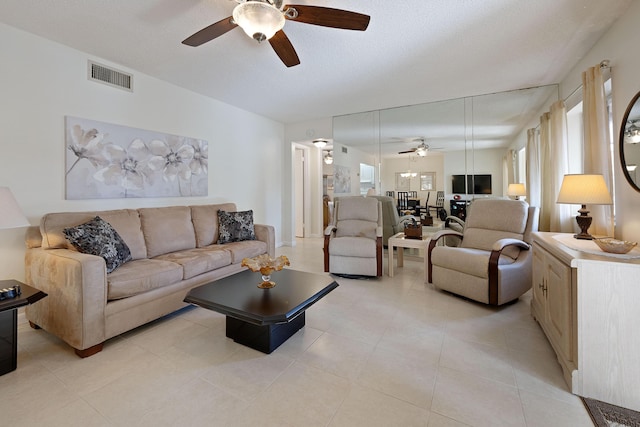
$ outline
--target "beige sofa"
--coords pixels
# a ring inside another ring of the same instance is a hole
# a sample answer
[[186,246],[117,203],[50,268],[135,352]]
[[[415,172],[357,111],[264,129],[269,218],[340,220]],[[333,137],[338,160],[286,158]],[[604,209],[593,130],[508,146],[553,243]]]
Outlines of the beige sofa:
[[[83,358],[101,351],[104,341],[186,306],[183,300],[189,289],[244,270],[240,265],[243,258],[266,254],[275,255],[275,234],[273,226],[254,224],[256,239],[218,244],[218,210],[236,212],[235,203],[207,205],[131,209],[91,212],[48,213],[41,220],[40,227],[31,227],[28,233],[25,262],[27,283],[47,293],[47,297],[25,309],[27,318],[34,327],[40,327],[67,342]],[[116,230],[130,249],[132,259],[108,274],[104,258],[79,252],[64,238],[63,229],[84,223],[98,215]]]

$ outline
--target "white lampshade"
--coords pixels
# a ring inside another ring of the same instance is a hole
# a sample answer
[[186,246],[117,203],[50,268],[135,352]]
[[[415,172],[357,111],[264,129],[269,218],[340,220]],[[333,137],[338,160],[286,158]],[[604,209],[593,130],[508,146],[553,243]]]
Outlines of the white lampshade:
[[612,199],[602,175],[594,174],[569,174],[564,176],[561,188],[557,199],[557,203],[568,204],[578,204],[582,205],[591,204],[610,205],[613,203]]
[[25,227],[30,225],[27,219],[22,212],[16,200],[8,187],[0,187],[0,229],[7,229],[12,228]]
[[520,183],[512,183],[514,184],[509,184],[507,191],[507,195],[510,196],[526,196],[526,189],[524,184]]
[[285,19],[283,13],[271,4],[255,1],[247,1],[236,6],[233,12],[233,19],[244,31],[249,36],[260,42],[269,39],[275,35],[275,33],[282,29],[285,23]]

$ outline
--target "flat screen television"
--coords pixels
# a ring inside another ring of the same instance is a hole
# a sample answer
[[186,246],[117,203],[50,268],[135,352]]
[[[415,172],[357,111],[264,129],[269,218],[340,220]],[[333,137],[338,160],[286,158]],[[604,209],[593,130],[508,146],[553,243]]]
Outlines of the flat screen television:
[[492,194],[492,182],[490,174],[480,174],[478,175],[452,175],[452,193],[457,194],[474,194],[481,195]]

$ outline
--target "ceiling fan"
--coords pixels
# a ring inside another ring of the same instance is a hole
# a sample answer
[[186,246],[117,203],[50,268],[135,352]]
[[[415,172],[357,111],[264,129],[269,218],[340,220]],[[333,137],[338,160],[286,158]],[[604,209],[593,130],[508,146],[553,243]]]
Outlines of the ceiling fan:
[[429,145],[426,144],[424,138],[417,138],[412,140],[412,141],[416,142],[420,141],[420,144],[416,147],[414,147],[408,150],[398,152],[398,154],[415,153],[419,156],[423,157],[427,155],[429,149]]
[[284,64],[288,67],[298,65],[300,61],[292,44],[282,29],[286,19],[303,23],[335,28],[363,31],[367,29],[370,19],[368,15],[344,10],[317,6],[303,5],[284,5],[284,0],[235,0],[238,4],[233,11],[232,16],[223,19],[197,32],[181,42],[190,46],[199,46],[218,37],[239,26],[244,30],[246,34],[259,42],[267,40]]

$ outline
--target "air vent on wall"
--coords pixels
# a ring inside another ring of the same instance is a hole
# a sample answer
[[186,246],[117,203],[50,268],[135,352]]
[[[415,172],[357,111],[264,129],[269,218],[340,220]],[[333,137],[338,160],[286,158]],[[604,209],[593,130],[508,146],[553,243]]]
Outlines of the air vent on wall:
[[102,83],[129,91],[133,91],[132,86],[133,75],[119,71],[94,62],[90,61],[88,63],[88,78],[90,80]]

